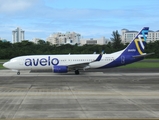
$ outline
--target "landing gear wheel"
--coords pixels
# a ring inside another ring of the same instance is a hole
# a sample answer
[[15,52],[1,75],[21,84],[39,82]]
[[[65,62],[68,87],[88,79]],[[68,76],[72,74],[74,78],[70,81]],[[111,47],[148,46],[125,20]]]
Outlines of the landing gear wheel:
[[75,70],[75,74],[78,75],[79,74],[79,70]]
[[20,75],[20,72],[18,70],[17,75]]

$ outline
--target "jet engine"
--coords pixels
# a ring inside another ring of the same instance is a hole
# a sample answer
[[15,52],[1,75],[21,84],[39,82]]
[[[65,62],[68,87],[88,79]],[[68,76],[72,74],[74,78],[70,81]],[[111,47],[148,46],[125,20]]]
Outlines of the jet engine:
[[54,73],[67,73],[68,71],[68,66],[58,66],[57,65],[53,66],[53,69],[52,69]]

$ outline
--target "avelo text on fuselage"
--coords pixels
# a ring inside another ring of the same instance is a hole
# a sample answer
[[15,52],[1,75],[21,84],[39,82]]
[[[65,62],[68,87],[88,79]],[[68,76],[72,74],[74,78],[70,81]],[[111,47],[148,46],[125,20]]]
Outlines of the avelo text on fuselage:
[[26,58],[25,61],[25,66],[40,66],[38,65],[43,66],[49,66],[58,65],[59,64],[59,60],[56,58],[52,58],[49,56],[46,58]]

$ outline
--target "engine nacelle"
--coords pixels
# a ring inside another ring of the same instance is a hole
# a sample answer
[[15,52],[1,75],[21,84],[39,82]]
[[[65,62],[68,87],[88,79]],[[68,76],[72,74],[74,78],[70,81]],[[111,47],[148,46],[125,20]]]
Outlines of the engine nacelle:
[[67,73],[68,71],[68,66],[59,66],[55,65],[54,67],[53,65],[53,72],[56,73]]

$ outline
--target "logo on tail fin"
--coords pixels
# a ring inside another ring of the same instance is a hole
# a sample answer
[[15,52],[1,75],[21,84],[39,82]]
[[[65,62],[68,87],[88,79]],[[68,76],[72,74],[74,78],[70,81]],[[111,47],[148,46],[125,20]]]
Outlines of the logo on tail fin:
[[145,48],[146,41],[148,33],[148,29],[150,28],[146,27],[142,29],[136,37],[134,41],[137,49],[140,54],[141,55],[142,55]]
[[138,34],[135,38],[135,39],[131,41],[131,42],[127,47],[124,52],[124,54],[140,55],[142,55],[144,51],[146,43],[146,41],[148,33],[149,27],[144,27]]

